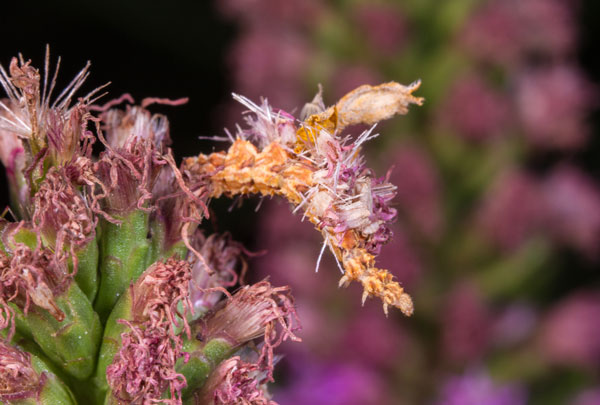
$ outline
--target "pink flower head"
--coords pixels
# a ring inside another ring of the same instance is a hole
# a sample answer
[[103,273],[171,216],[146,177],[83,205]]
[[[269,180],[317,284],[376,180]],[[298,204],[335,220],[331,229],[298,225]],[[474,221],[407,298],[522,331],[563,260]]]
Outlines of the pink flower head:
[[386,390],[380,375],[369,369],[352,363],[340,362],[333,364],[312,362],[302,364],[302,369],[297,378],[292,381],[290,385],[275,393],[274,397],[283,404],[316,404],[339,405],[386,405],[390,403],[386,399]]
[[514,384],[507,384],[501,385],[494,382],[488,375],[481,373],[475,373],[471,372],[462,376],[454,376],[448,379],[442,389],[440,398],[435,405],[525,405],[527,402],[527,395],[523,388]]
[[375,52],[380,52],[387,56],[393,56],[403,48],[407,35],[407,24],[402,14],[394,7],[387,4],[362,4],[358,6],[355,12],[355,18],[358,24],[361,33],[365,35],[369,48]]
[[594,388],[588,389],[578,394],[572,403],[574,405],[596,405],[600,404],[600,390],[599,386]]
[[[181,391],[186,385],[185,377],[175,371],[175,364],[179,358],[187,359],[187,354],[182,351],[182,339],[176,332],[176,327],[182,325],[189,338],[190,330],[186,316],[192,309],[189,299],[189,283],[191,279],[191,270],[188,262],[169,258],[165,263],[158,262],[149,267],[131,287],[133,321],[119,320],[118,322],[128,327],[128,331],[121,335],[121,346],[111,365],[107,369],[107,379],[114,397],[127,403],[133,403],[140,400],[145,404],[158,403],[167,387],[172,397],[168,403],[181,404]],[[183,312],[178,308],[183,306]]]
[[528,71],[522,74],[518,82],[516,103],[519,117],[525,131],[526,138],[533,146],[548,149],[564,149],[569,150],[581,147],[585,142],[589,133],[589,129],[585,121],[594,97],[590,87],[582,72],[570,66],[562,65],[557,67]]
[[554,237],[560,242],[577,249],[591,257],[596,257],[600,247],[600,188],[594,181],[576,168],[568,166],[561,166],[554,170],[548,178],[542,183],[542,190],[547,211],[546,226]]
[[[383,370],[390,370],[395,368],[399,358],[403,358],[407,348],[408,338],[406,330],[400,324],[392,323],[374,306],[368,306],[357,310],[355,315],[350,318],[345,326],[341,328],[343,336],[340,342],[334,343],[332,349],[336,351],[336,355],[348,360],[355,360],[365,368],[371,365],[375,368]],[[323,319],[322,323],[324,328],[330,328],[331,319]],[[316,335],[312,338],[322,342],[323,338]],[[302,317],[304,325],[306,318]],[[336,346],[340,350],[335,350]]]
[[520,23],[521,40],[526,51],[533,53],[559,57],[572,54],[575,45],[577,28],[574,8],[568,1],[560,0],[516,0],[510,6],[518,16]]
[[152,190],[162,167],[168,164],[152,140],[132,136],[124,148],[113,149],[109,144],[105,144],[107,150],[101,153],[99,159],[94,166],[94,170],[108,191],[102,195],[106,211],[111,215],[124,215],[134,209],[145,209],[152,197]]
[[392,157],[391,183],[395,184],[397,188],[396,201],[399,207],[400,215],[418,234],[434,240],[438,237],[442,229],[443,221],[440,204],[441,198],[441,186],[439,176],[431,159],[423,149],[415,144],[408,144],[400,147],[393,152]]
[[475,12],[467,22],[461,37],[461,41],[466,49],[473,55],[479,59],[507,66],[512,66],[517,62],[520,56],[521,48],[520,23],[513,8],[506,6],[504,1],[489,1]]
[[600,295],[596,292],[580,292],[567,297],[554,306],[543,321],[539,339],[541,349],[546,357],[551,361],[555,363],[588,367],[595,369],[600,361],[600,325],[598,321],[600,314]]
[[[182,320],[184,327],[189,336],[189,326],[187,325],[186,314],[192,311],[192,306],[189,297],[190,282],[192,278],[190,265],[187,261],[172,259],[168,259],[164,263],[159,261],[149,267],[130,288],[132,293],[132,310],[135,322],[144,322],[148,328],[163,328],[169,331],[174,337],[175,327]],[[179,310],[178,305],[182,305],[183,313]]]
[[[55,297],[67,289],[72,279],[72,274],[68,270],[64,260],[58,260],[49,249],[39,249],[33,250],[21,243],[14,243],[15,247],[11,250],[11,257],[0,252],[0,303],[4,307],[2,311],[8,314],[13,311],[7,307],[7,302],[13,302],[27,314],[31,304],[48,311],[59,323],[64,319],[65,315],[55,302]],[[14,232],[24,225],[19,223]],[[3,326],[8,326],[8,322],[2,322]],[[10,326],[12,334],[14,326]]]
[[108,144],[113,148],[122,148],[137,138],[146,139],[151,139],[160,150],[163,145],[168,146],[171,142],[169,131],[169,122],[165,115],[157,114],[151,114],[147,109],[140,107],[127,105],[126,110],[114,109],[110,109],[102,114],[102,122]]
[[516,171],[510,171],[501,175],[494,183],[484,198],[481,206],[477,215],[477,223],[479,227],[489,239],[501,248],[507,250],[517,249],[525,241],[539,232],[545,215],[543,201],[537,181],[527,173]]
[[490,323],[490,313],[480,293],[474,285],[463,283],[454,287],[445,300],[444,310],[442,321],[443,328],[442,335],[443,355],[453,362],[466,363],[479,359],[484,353],[489,341]]
[[33,226],[54,249],[57,254],[62,254],[64,247],[72,248],[84,246],[88,242],[94,238],[97,221],[87,201],[66,176],[64,170],[51,169],[46,175],[34,197],[32,221]]
[[[184,376],[175,371],[175,364],[178,359],[185,356],[182,350],[181,338],[177,336],[173,337],[167,329],[160,327],[156,328],[137,326],[125,320],[118,321],[128,327],[129,331],[121,335],[121,347],[116,355],[112,364],[107,367],[106,375],[112,394],[116,399],[125,403],[140,403],[147,405],[159,402],[168,403],[173,405],[181,404],[181,391],[187,384]],[[170,400],[162,399],[163,392],[169,388],[170,393]]]
[[44,373],[38,374],[34,369],[31,363],[31,355],[27,352],[21,350],[8,344],[5,340],[0,339],[0,400],[7,403],[20,402],[27,399],[37,398],[43,387],[47,377]]
[[502,65],[511,68],[526,60],[527,56],[532,55],[553,58],[560,58],[572,52],[576,31],[574,13],[563,0],[492,0],[477,10],[468,22],[461,38],[464,45],[470,53],[482,60]]
[[[235,88],[250,98],[257,98],[262,94],[273,104],[289,110],[299,105],[303,93],[300,78],[306,70],[309,56],[309,48],[304,37],[285,30],[281,32],[270,32],[262,26],[247,33],[235,43],[229,53],[229,64],[233,72]],[[271,84],[277,82],[277,87]],[[270,90],[265,93],[265,88]]]
[[523,341],[531,335],[537,325],[538,319],[538,315],[533,307],[524,303],[515,303],[502,310],[494,319],[492,328],[491,337],[496,345],[503,347],[517,344]]
[[500,135],[506,131],[510,115],[510,110],[508,101],[502,93],[494,89],[480,77],[473,75],[457,81],[450,90],[446,99],[442,104],[440,114],[441,122],[459,136],[471,141],[481,142]]
[[247,252],[241,243],[234,241],[228,233],[221,235],[213,234],[206,238],[199,230],[194,236],[194,247],[200,254],[203,260],[193,256],[191,257],[192,265],[192,275],[193,281],[190,285],[190,298],[195,310],[200,313],[204,313],[215,306],[226,292],[225,288],[234,286],[238,283],[238,279],[245,274],[247,267],[246,258]]
[[273,349],[289,338],[295,341],[301,341],[293,332],[299,329],[299,321],[294,306],[289,287],[272,287],[268,281],[264,280],[253,285],[242,287],[239,291],[226,301],[222,307],[198,321],[196,325],[198,333],[205,341],[216,338],[222,338],[228,340],[234,346],[240,346],[254,339],[264,336],[264,343],[258,364],[268,371],[268,376],[272,381]]
[[0,81],[10,99],[8,103],[1,104],[5,114],[2,127],[7,131],[12,132],[27,142],[29,155],[27,159],[32,159],[46,147],[51,158],[57,163],[64,163],[70,161],[79,150],[80,143],[87,140],[93,142],[91,133],[86,129],[91,118],[88,109],[92,96],[102,88],[97,88],[78,100],[75,104],[70,106],[75,93],[83,84],[89,73],[89,63],[83,68],[53,102],[50,101],[56,82],[56,76],[58,72],[58,63],[53,79],[49,80],[49,52],[47,48],[46,57],[46,68],[42,82],[40,73],[31,65],[31,61],[25,61],[22,57],[12,59],[9,68],[10,77],[2,67],[0,71]]
[[202,389],[194,394],[194,398],[197,404],[218,405],[278,405],[273,401],[271,401],[261,380],[261,370],[256,364],[246,363],[236,356],[222,362],[211,374]]

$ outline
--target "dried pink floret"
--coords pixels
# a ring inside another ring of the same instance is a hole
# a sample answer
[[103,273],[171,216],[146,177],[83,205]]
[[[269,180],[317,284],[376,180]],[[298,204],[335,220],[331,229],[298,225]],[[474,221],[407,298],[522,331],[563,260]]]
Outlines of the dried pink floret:
[[[175,371],[175,362],[183,356],[181,337],[172,337],[170,331],[162,327],[149,327],[137,326],[125,320],[118,321],[128,326],[129,331],[121,335],[121,348],[115,357],[115,361],[107,368],[107,380],[112,390],[113,396],[124,403],[136,403],[149,404],[158,403],[181,404],[181,391],[187,384],[184,376]],[[163,392],[168,388],[170,392],[170,399],[161,399]]]
[[[191,270],[188,262],[169,258],[165,263],[158,262],[149,267],[131,288],[133,321],[119,320],[118,322],[127,326],[129,330],[121,335],[121,346],[113,362],[107,369],[107,379],[114,397],[126,403],[140,401],[144,404],[158,403],[164,391],[169,388],[172,399],[163,401],[174,404],[181,404],[181,391],[186,385],[185,377],[175,371],[175,363],[179,358],[188,356],[182,350],[182,338],[176,334],[176,328],[181,325],[190,337],[190,329],[186,319],[187,312],[192,310],[189,294],[189,283],[191,279]],[[181,305],[182,311],[177,307]]]
[[268,371],[268,376],[272,381],[273,349],[289,338],[295,341],[302,341],[294,332],[300,328],[298,319],[289,287],[273,287],[268,281],[264,280],[253,285],[243,287],[224,303],[222,307],[198,321],[197,328],[198,333],[205,340],[216,338],[222,338],[230,342],[234,346],[238,346],[264,335],[264,343],[258,363]]
[[[65,262],[57,259],[53,252],[47,249],[37,249],[33,250],[21,243],[16,243],[10,257],[0,251],[0,303],[3,303],[5,313],[11,313],[6,303],[13,302],[27,314],[31,304],[48,311],[59,323],[66,315],[56,306],[55,297],[67,289],[73,275],[68,272]],[[11,330],[15,327],[11,326]]]
[[38,398],[47,377],[44,373],[38,374],[33,368],[31,362],[31,355],[26,352],[9,345],[6,341],[0,339],[0,400],[9,402],[32,398]]
[[196,404],[217,405],[278,405],[269,398],[264,386],[260,381],[262,373],[259,367],[255,364],[244,362],[237,356],[223,361],[211,375],[201,390],[195,393],[194,399]]

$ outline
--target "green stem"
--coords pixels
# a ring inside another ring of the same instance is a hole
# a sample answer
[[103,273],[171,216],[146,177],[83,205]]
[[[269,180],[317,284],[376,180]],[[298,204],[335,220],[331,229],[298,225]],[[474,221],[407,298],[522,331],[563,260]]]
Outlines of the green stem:
[[191,340],[184,337],[183,351],[191,354],[188,362],[184,363],[183,359],[179,359],[176,365],[176,371],[184,375],[187,382],[187,386],[182,392],[183,399],[188,399],[193,397],[193,393],[202,387],[210,375],[222,361],[226,359],[232,355],[238,347],[223,339],[219,338],[213,339],[204,344],[193,337]]
[[140,210],[136,210],[131,213],[118,219],[123,222],[119,225],[104,221],[100,246],[100,286],[94,306],[100,317],[101,321],[105,322],[117,300],[125,291],[131,282],[135,281],[142,273],[146,269],[147,257],[150,245],[147,239],[148,227],[148,213]]
[[97,403],[102,403],[109,389],[106,377],[106,369],[111,364],[121,345],[121,333],[125,332],[126,326],[117,322],[120,319],[131,320],[132,316],[132,298],[129,289],[117,302],[106,323],[102,340],[98,362],[94,379],[94,385],[96,392]]
[[77,272],[75,276],[75,280],[90,302],[93,302],[98,290],[98,267],[99,251],[97,239],[95,238],[76,253],[78,264]]
[[64,321],[59,322],[46,310],[35,307],[30,308],[26,317],[18,307],[13,306],[17,314],[17,327],[22,334],[31,334],[34,340],[48,357],[70,375],[80,380],[85,379],[91,375],[94,369],[96,356],[98,351],[101,334],[101,326],[98,318],[86,296],[76,284],[72,283],[66,291],[55,298],[56,304],[65,315]]

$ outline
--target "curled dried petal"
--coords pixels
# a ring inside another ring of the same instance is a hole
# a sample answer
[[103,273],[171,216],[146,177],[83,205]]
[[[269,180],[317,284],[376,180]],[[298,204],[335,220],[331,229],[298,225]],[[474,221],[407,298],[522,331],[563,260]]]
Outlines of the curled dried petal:
[[70,274],[64,261],[57,260],[51,251],[47,249],[39,249],[33,250],[21,243],[17,243],[12,251],[12,257],[0,252],[0,298],[5,302],[13,302],[26,313],[32,303],[38,307],[45,309],[59,322],[63,320],[65,315],[58,307],[55,301],[55,297],[67,289],[72,279],[72,274]]
[[[113,362],[106,370],[108,383],[112,390],[112,394],[115,398],[123,403],[133,403],[152,404],[156,403],[181,404],[181,391],[186,385],[185,377],[175,371],[175,364],[178,359],[186,355],[182,351],[182,342],[180,337],[173,336],[166,328],[137,326],[125,320],[118,321],[130,329],[121,335],[121,347]],[[170,399],[161,399],[163,394],[168,388],[170,392]]]
[[68,179],[64,169],[59,170],[51,169],[34,197],[32,222],[35,230],[44,236],[51,246],[53,246],[58,255],[62,252],[64,247],[81,247],[94,238],[97,220],[93,215],[87,201]]
[[257,365],[245,362],[236,356],[222,362],[209,377],[203,388],[194,394],[194,399],[196,404],[219,405],[278,405],[270,399],[261,381],[261,371]]
[[5,340],[0,340],[0,400],[11,402],[9,401],[31,398],[37,398],[44,385],[46,379],[44,374],[38,374],[32,367],[30,354],[10,345]]
[[[190,264],[186,261],[169,259],[165,262],[156,262],[145,271],[131,288],[133,300],[132,309],[135,322],[142,323],[149,328],[161,328],[170,332],[174,338],[175,333],[174,326],[179,325],[181,319],[189,336],[189,328],[186,318],[186,313],[194,311],[189,297],[190,281],[192,277]],[[182,311],[177,307],[181,304]]]
[[243,287],[224,303],[221,308],[201,319],[197,324],[197,332],[206,340],[221,338],[228,340],[234,346],[238,346],[264,335],[264,343],[258,363],[269,371],[269,377],[272,378],[273,356],[273,349],[289,338],[295,341],[302,340],[293,333],[300,328],[298,319],[289,287],[273,287],[268,281],[264,280],[253,285]]

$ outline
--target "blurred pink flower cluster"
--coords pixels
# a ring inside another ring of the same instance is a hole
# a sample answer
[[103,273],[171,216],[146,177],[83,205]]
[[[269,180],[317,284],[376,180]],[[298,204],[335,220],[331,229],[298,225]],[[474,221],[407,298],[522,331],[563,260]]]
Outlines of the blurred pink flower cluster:
[[[487,372],[492,356],[506,355],[506,364],[519,364],[521,350],[541,353],[535,363],[552,371],[555,364],[598,370],[598,337],[592,320],[597,311],[597,289],[583,293],[574,289],[566,299],[541,300],[536,281],[550,279],[555,289],[559,283],[550,269],[565,250],[591,264],[600,259],[600,186],[574,159],[562,161],[585,149],[591,134],[589,114],[597,105],[597,92],[576,61],[578,2],[563,0],[494,0],[475,2],[464,11],[457,5],[432,6],[413,1],[351,2],[248,0],[229,0],[218,3],[223,15],[239,24],[239,36],[228,54],[234,84],[250,96],[266,94],[274,106],[301,110],[302,100],[315,92],[317,83],[326,84],[325,104],[360,84],[372,84],[379,81],[423,79],[426,103],[422,112],[376,129],[389,134],[384,160],[378,167],[394,166],[390,181],[397,186],[398,221],[392,225],[395,241],[382,249],[379,265],[390,269],[417,299],[416,318],[390,324],[368,310],[358,311],[335,296],[321,287],[337,277],[335,261],[325,258],[317,278],[304,276],[314,266],[319,252],[309,223],[298,227],[285,204],[262,204],[263,231],[256,240],[257,247],[270,249],[271,255],[252,263],[263,274],[271,274],[276,283],[295,285],[306,348],[291,348],[287,358],[288,380],[277,393],[280,403],[345,403],[417,403],[439,399],[438,404],[525,404],[527,387],[540,376],[523,368],[517,385],[498,383]],[[352,367],[355,357],[372,366],[361,375]],[[306,385],[334,394],[307,397]],[[595,391],[582,393],[578,403],[587,404]],[[347,381],[345,390],[337,391],[340,378]],[[485,370],[474,374],[461,373],[474,368]]]

